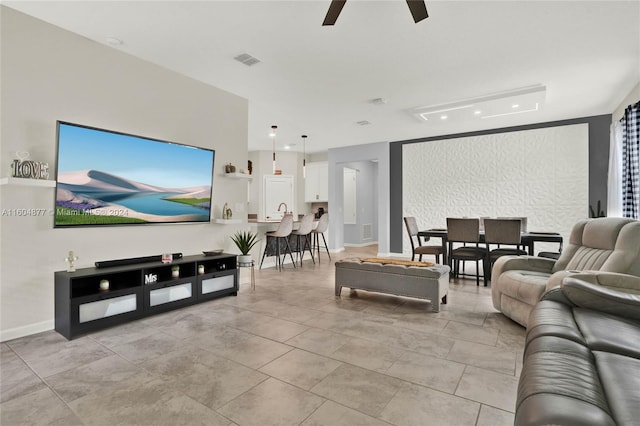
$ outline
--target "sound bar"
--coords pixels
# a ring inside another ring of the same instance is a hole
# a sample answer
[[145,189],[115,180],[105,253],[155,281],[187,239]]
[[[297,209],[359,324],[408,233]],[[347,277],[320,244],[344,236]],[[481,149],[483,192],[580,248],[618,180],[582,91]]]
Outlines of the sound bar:
[[[95,268],[103,268],[128,265],[142,263],[153,262],[162,260],[162,255],[155,255],[151,256],[130,258],[112,260],[104,261],[95,261]],[[183,257],[182,253],[173,253],[172,255],[173,259],[180,259]]]

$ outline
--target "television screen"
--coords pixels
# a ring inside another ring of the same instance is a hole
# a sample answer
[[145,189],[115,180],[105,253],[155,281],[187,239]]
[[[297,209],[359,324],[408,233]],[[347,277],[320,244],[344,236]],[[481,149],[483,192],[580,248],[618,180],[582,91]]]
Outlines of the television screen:
[[57,126],[57,183],[55,217],[55,226],[60,227],[165,223],[210,222],[210,208],[215,151],[58,121]]

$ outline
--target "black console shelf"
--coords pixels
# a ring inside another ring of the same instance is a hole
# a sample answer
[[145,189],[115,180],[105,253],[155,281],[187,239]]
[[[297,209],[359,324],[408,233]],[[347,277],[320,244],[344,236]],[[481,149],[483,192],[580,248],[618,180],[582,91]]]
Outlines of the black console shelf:
[[[140,318],[227,295],[237,295],[238,287],[238,273],[236,261],[237,255],[223,253],[215,256],[196,255],[183,257],[165,265],[159,261],[102,268],[82,268],[74,272],[60,271],[55,272],[55,330],[68,339],[72,339],[80,335]],[[100,283],[104,280],[108,280],[108,289],[101,289]],[[172,268],[178,266],[177,276],[172,272]]]

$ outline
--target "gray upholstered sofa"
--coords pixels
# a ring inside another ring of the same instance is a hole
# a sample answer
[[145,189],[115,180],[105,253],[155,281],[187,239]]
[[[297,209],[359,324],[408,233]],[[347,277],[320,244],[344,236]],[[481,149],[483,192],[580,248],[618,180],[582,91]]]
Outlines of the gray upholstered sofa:
[[[617,218],[598,218],[581,221],[574,225],[568,243],[558,260],[529,256],[506,256],[498,259],[492,270],[492,298],[494,307],[515,321],[526,327],[530,312],[546,290],[559,286],[565,277],[583,271],[595,271],[619,273],[640,276],[640,222],[631,219]],[[602,285],[616,287],[632,293],[640,293],[640,286],[626,280],[614,280],[603,278]]]
[[[550,425],[579,426],[640,425],[640,296],[589,283],[573,276],[565,279],[562,284],[546,293],[532,311],[528,324],[522,371],[519,380],[515,417],[515,426]],[[640,278],[630,277],[639,287]]]

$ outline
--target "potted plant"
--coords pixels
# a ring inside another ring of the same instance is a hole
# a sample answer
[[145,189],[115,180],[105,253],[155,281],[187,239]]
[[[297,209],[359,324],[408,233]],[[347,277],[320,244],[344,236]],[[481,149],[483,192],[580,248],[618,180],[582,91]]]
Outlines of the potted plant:
[[180,268],[178,265],[175,265],[171,267],[172,275],[173,278],[179,278],[179,274]]
[[260,241],[255,234],[251,231],[237,231],[231,238],[235,245],[240,250],[241,254],[238,258],[238,262],[243,263],[250,263],[252,259],[251,260],[250,250]]

